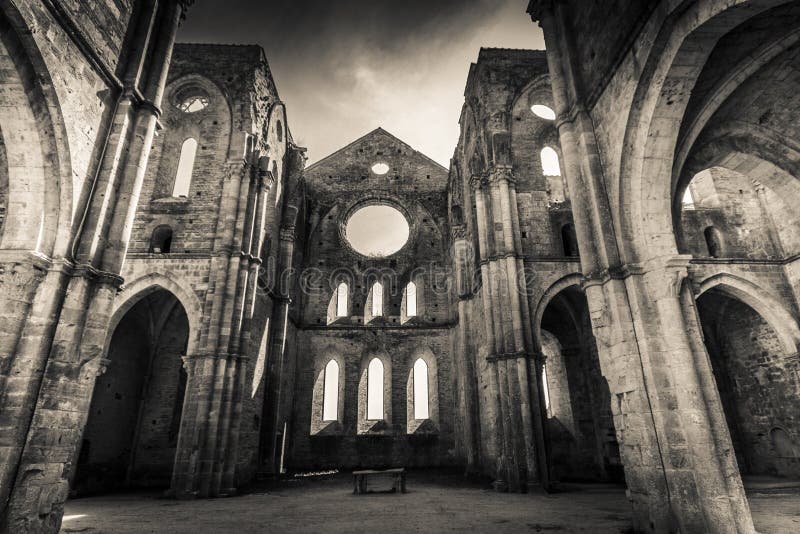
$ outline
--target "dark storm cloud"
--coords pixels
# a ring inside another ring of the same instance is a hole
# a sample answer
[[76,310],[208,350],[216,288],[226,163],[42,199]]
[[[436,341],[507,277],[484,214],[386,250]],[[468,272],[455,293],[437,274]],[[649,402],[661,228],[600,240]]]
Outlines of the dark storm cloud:
[[475,60],[480,46],[523,48],[543,48],[540,31],[525,13],[526,0],[413,0],[399,1],[377,0],[304,1],[198,0],[192,8],[178,38],[185,42],[257,43],[264,47],[282,99],[287,103],[290,127],[297,143],[308,147],[311,161],[317,160],[380,125],[443,164],[447,163],[457,140],[458,120],[469,63]]

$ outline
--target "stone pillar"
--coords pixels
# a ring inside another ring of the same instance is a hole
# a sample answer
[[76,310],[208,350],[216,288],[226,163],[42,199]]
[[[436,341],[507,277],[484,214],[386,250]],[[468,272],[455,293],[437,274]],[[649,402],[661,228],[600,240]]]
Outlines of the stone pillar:
[[[278,433],[283,431],[284,423],[290,424],[293,381],[293,374],[284,372],[287,363],[286,346],[290,317],[291,295],[295,285],[294,249],[297,229],[296,225],[303,200],[303,174],[306,162],[306,149],[290,143],[287,150],[284,177],[286,188],[284,208],[280,215],[280,225],[276,276],[271,289],[272,309],[270,324],[271,331],[265,371],[265,390],[260,449],[261,471],[266,474],[278,474],[280,467],[280,445],[278,441]],[[289,388],[283,389],[288,376]],[[276,175],[275,180],[283,178]]]
[[248,345],[243,342],[244,329],[251,319],[252,299],[259,260],[251,255],[254,240],[260,236],[264,197],[270,185],[254,173],[249,153],[244,161],[229,161],[221,197],[212,266],[214,292],[206,300],[207,321],[200,341],[200,353],[187,357],[188,381],[171,487],[175,497],[184,498],[231,495],[236,492],[235,481],[239,433],[248,362]]
[[784,247],[770,208],[766,194],[766,189],[764,185],[753,179],[753,185],[756,192],[762,217],[764,219],[767,232],[775,254],[780,259],[784,259],[786,255]]
[[277,437],[283,426],[286,416],[283,409],[283,370],[285,363],[286,336],[289,317],[289,308],[291,304],[290,291],[293,284],[293,277],[285,275],[291,272],[293,265],[295,230],[294,226],[281,227],[279,238],[279,250],[280,258],[278,264],[284,272],[277,277],[273,299],[278,305],[273,307],[272,322],[272,340],[270,346],[271,365],[265,390],[265,405],[267,409],[265,415],[268,436],[266,468],[269,473],[278,473],[278,466],[280,451]]
[[181,419],[170,487],[170,493],[177,498],[192,498],[198,495],[196,474],[199,470],[201,448],[206,430],[204,422],[208,412],[208,404],[211,394],[213,377],[216,366],[216,356],[206,353],[189,354],[183,358],[183,365],[187,373],[186,391],[182,410]]
[[252,237],[249,244],[249,271],[248,284],[244,301],[244,316],[239,343],[239,347],[243,348],[249,345],[253,309],[258,288],[258,276],[264,260],[262,256],[263,251],[262,247],[266,238],[265,217],[266,206],[271,188],[274,184],[275,180],[271,173],[267,171],[260,171],[256,188],[256,207],[254,216]]
[[[63,301],[41,302],[42,310],[48,310],[51,326],[41,324],[41,319],[29,322],[26,328],[43,330],[54,329],[53,336],[38,336],[38,343],[23,333],[27,345],[19,347],[31,353],[17,354],[22,364],[32,370],[25,396],[16,406],[10,402],[8,415],[15,411],[24,445],[16,448],[12,458],[4,468],[3,479],[8,479],[6,469],[15,470],[13,487],[5,482],[2,489],[10,492],[2,517],[1,530],[58,531],[68,490],[68,478],[79,450],[96,376],[94,369],[101,363],[114,298],[123,280],[119,277],[151,147],[176,31],[183,9],[183,2],[170,1],[158,11],[159,23],[156,27],[146,10],[137,30],[139,51],[147,49],[148,70],[144,89],[140,93],[136,86],[125,88],[120,97],[109,129],[108,142],[86,210],[86,215],[70,252],[75,255],[74,263],[68,262],[65,270],[50,277],[56,295],[65,295]],[[146,54],[133,54],[134,61],[142,61]],[[55,288],[54,284],[66,284],[66,293]],[[142,68],[138,63],[130,71]]]
[[502,451],[497,471],[496,488],[501,490],[524,491],[530,485],[547,484],[546,455],[543,424],[544,416],[540,399],[539,384],[535,377],[531,380],[533,348],[529,306],[523,267],[515,186],[510,166],[496,165],[487,178],[475,177],[472,181],[476,202],[483,283],[483,298],[487,324],[487,337],[494,352],[486,356],[492,369],[489,380],[498,415],[498,442]]
[[565,26],[566,9],[562,3],[544,1],[532,3],[532,11],[544,30],[559,134],[573,209],[592,327],[597,345],[602,372],[609,382],[615,426],[634,515],[634,527],[637,532],[755,532],[735,462],[718,392],[714,389],[710,366],[697,323],[694,299],[685,297],[688,256],[662,257],[627,266],[621,261],[591,117],[583,105],[572,64],[571,45]]
[[479,414],[477,404],[477,378],[470,350],[471,344],[468,325],[473,324],[471,302],[475,296],[472,291],[474,258],[470,243],[466,239],[464,225],[451,226],[451,234],[453,246],[452,255],[454,260],[458,315],[458,330],[455,336],[453,348],[454,360],[456,368],[456,378],[459,382],[458,401],[463,410],[463,447],[467,473],[477,473],[479,464],[478,423]]
[[230,350],[234,357],[234,366],[229,380],[232,391],[232,401],[229,408],[228,419],[227,438],[220,451],[222,465],[220,487],[220,493],[229,495],[236,492],[235,484],[239,437],[244,394],[246,390],[246,382],[250,343],[249,335],[256,294],[258,273],[261,265],[261,246],[265,233],[264,223],[265,205],[275,178],[268,172],[260,171],[254,178],[250,191],[250,199],[244,239],[242,249],[244,275],[240,277],[240,287],[241,293],[237,294],[236,316],[241,318],[240,327],[232,331]]

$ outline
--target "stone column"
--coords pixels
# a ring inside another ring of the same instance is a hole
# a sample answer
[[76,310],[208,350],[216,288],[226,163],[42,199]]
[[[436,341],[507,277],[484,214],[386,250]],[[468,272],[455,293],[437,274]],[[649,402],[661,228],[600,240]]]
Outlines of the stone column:
[[532,349],[532,338],[529,307],[524,276],[515,186],[510,166],[496,165],[486,180],[478,178],[472,180],[476,201],[483,282],[483,298],[487,321],[491,321],[491,336],[493,351],[487,358],[492,369],[489,382],[496,400],[502,454],[495,488],[519,491],[546,481],[545,456],[542,407],[540,402],[538,380],[530,380]]
[[252,260],[250,249],[258,202],[260,178],[253,176],[249,155],[242,161],[232,161],[228,163],[221,197],[212,268],[215,291],[206,300],[207,321],[201,338],[200,353],[189,356],[187,389],[183,412],[171,489],[175,496],[182,498],[228,495],[235,492],[235,473],[244,386],[248,359],[240,342],[246,304]]
[[463,409],[463,446],[467,473],[477,473],[479,464],[479,452],[477,424],[479,416],[477,404],[477,377],[470,351],[471,343],[468,325],[474,324],[471,315],[474,295],[472,291],[474,258],[470,243],[466,239],[466,230],[463,225],[451,226],[451,234],[453,246],[452,254],[454,261],[458,315],[458,328],[453,347],[454,361],[457,368],[456,379],[460,382],[459,395],[459,402]]
[[222,464],[220,492],[228,495],[236,493],[235,481],[238,454],[239,434],[248,366],[250,343],[249,333],[256,295],[258,274],[261,264],[261,247],[265,233],[264,222],[265,206],[274,178],[270,172],[259,172],[250,190],[254,210],[249,220],[249,228],[245,237],[242,254],[246,261],[247,271],[242,282],[241,305],[236,307],[236,314],[242,316],[240,328],[231,335],[236,337],[235,344],[232,336],[231,351],[234,355],[234,369],[231,380],[231,386],[233,390],[231,407],[228,414],[229,423],[227,431],[227,439],[220,451]]
[[196,474],[199,470],[201,448],[206,430],[204,424],[208,408],[208,401],[211,395],[211,382],[208,378],[213,376],[216,365],[216,355],[205,353],[189,354],[183,358],[183,365],[187,373],[186,391],[182,411],[178,438],[170,488],[170,494],[177,498],[192,498],[198,495]]
[[265,390],[267,435],[270,441],[267,445],[268,454],[266,460],[269,465],[265,466],[270,473],[278,473],[279,445],[277,439],[277,434],[283,427],[282,423],[286,418],[283,409],[283,370],[285,363],[286,336],[289,317],[289,308],[291,304],[290,292],[293,284],[293,276],[287,276],[293,268],[293,260],[295,233],[295,226],[286,226],[281,228],[279,238],[279,249],[280,259],[278,264],[284,273],[277,277],[273,299],[276,304],[273,308],[271,325],[272,330],[270,348],[271,365]]
[[[475,174],[470,180],[475,200],[478,239],[479,245],[479,261],[481,272],[481,297],[483,308],[486,345],[489,353],[477,357],[487,359],[498,350],[495,332],[495,310],[492,304],[493,285],[487,258],[490,254],[489,247],[488,220],[484,189],[484,177]],[[504,428],[505,422],[502,416],[500,396],[497,373],[494,367],[490,365],[490,371],[487,377],[489,406],[483,407],[481,411],[488,412],[489,419],[494,419],[499,428],[483,432],[481,437],[489,441],[488,449],[496,451],[497,462],[492,470],[497,478],[496,486],[501,489],[506,488],[505,474],[508,457]]]
[[248,284],[244,301],[244,316],[239,343],[241,349],[249,346],[253,308],[258,288],[258,276],[264,260],[261,254],[270,252],[261,250],[266,238],[265,218],[266,204],[268,200],[270,191],[275,182],[271,172],[267,171],[260,171],[256,191],[256,207],[254,215],[254,229],[249,246],[249,271]]
[[634,513],[634,527],[637,532],[755,532],[734,459],[718,392],[710,386],[710,367],[699,332],[689,318],[697,316],[693,299],[684,297],[688,256],[662,257],[627,266],[621,261],[591,117],[582,104],[580,85],[574,74],[569,34],[565,29],[566,10],[562,3],[544,1],[532,3],[532,11],[544,29],[558,128],[580,250],[590,316],[603,374],[608,380],[612,398],[612,412]]

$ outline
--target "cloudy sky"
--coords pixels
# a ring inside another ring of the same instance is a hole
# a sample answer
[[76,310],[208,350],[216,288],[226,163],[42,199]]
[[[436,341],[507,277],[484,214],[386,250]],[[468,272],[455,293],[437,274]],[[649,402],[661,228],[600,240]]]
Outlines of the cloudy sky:
[[182,42],[255,43],[264,46],[282,100],[286,103],[290,129],[297,144],[308,147],[310,164],[380,126],[447,167],[458,137],[458,121],[469,64],[475,61],[480,47],[544,48],[541,31],[525,12],[526,0],[196,0],[177,38]]

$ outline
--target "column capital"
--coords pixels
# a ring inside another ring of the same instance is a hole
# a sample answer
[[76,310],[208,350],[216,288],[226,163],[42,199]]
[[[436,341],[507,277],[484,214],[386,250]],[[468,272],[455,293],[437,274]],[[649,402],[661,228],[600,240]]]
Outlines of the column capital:
[[244,160],[235,160],[233,161],[229,161],[225,164],[226,170],[226,178],[229,180],[237,178],[241,181],[247,176],[247,172],[250,168],[250,164]]
[[450,229],[451,236],[454,241],[461,240],[465,239],[466,235],[466,225],[452,225]]
[[490,174],[488,179],[491,184],[500,183],[504,181],[510,185],[516,183],[515,179],[513,175],[512,167],[509,165],[496,165],[492,170]]
[[674,256],[657,258],[644,262],[641,266],[646,287],[649,294],[655,300],[678,297],[683,280],[688,277],[688,267],[692,257],[691,255],[676,255]]
[[469,182],[473,190],[479,190],[483,188],[488,182],[488,177],[486,173],[478,173],[471,175]]
[[95,378],[104,374],[107,370],[110,360],[102,357],[95,357],[81,363],[81,375],[86,378]]

